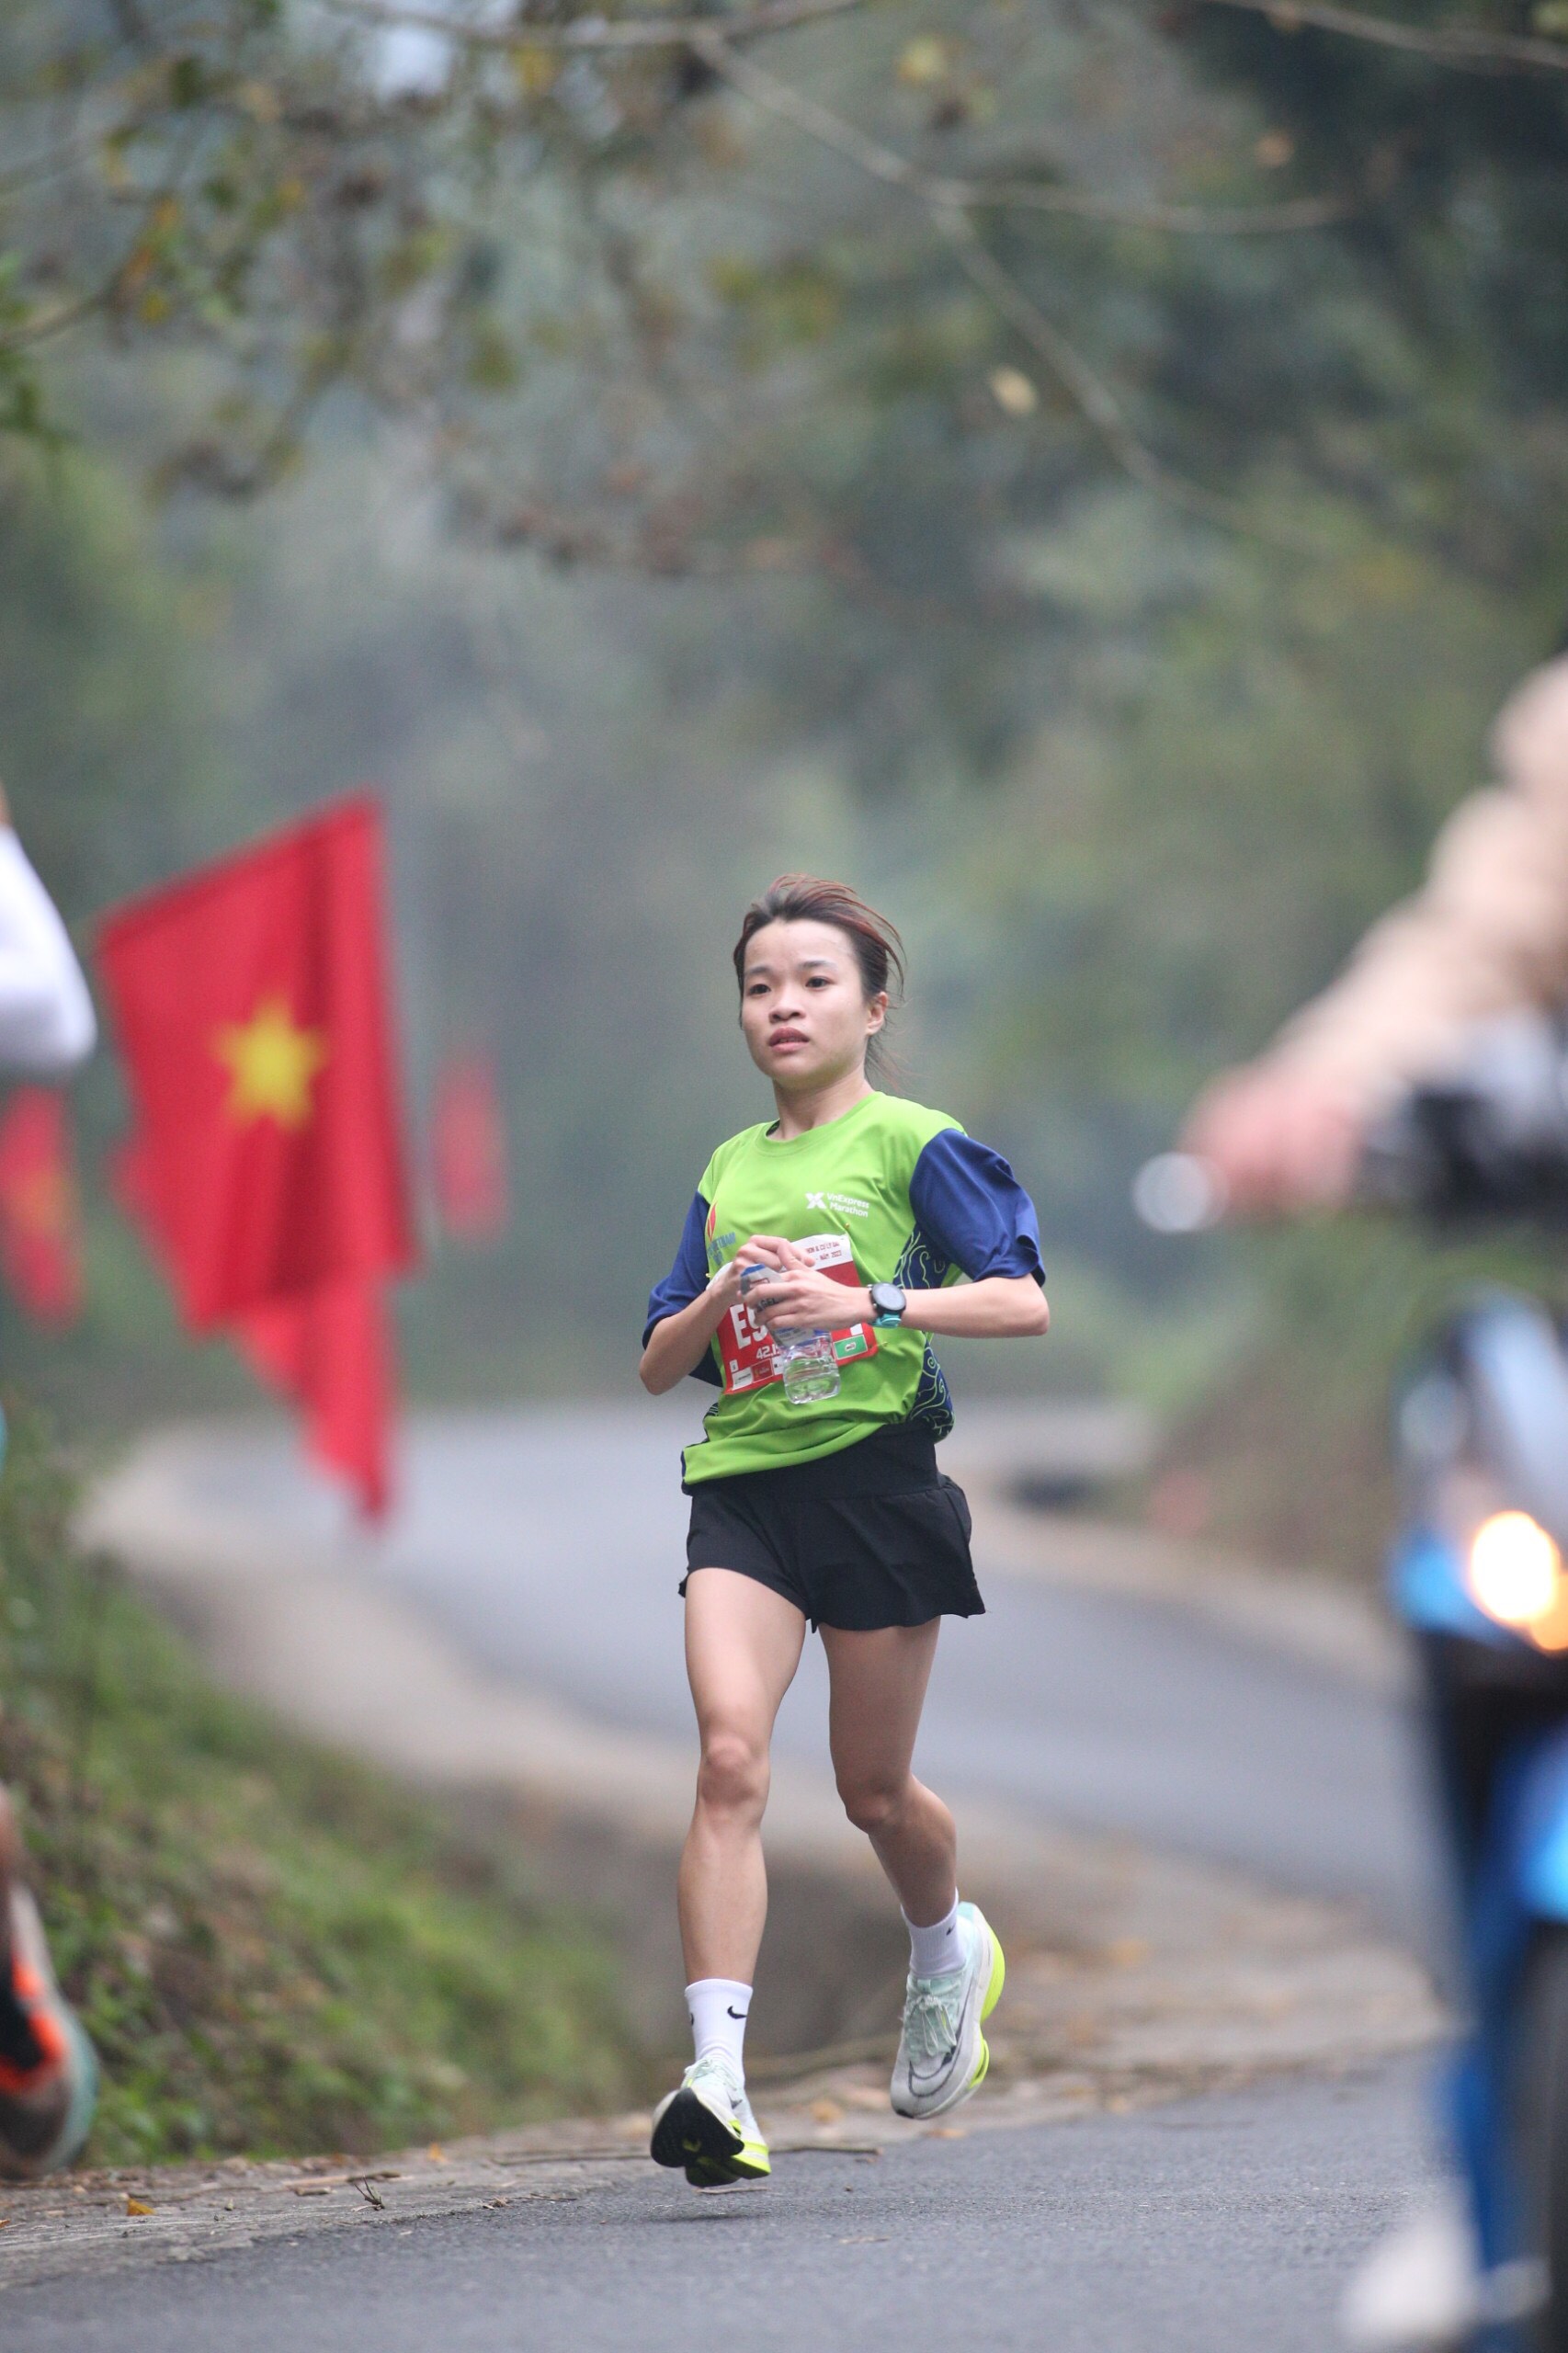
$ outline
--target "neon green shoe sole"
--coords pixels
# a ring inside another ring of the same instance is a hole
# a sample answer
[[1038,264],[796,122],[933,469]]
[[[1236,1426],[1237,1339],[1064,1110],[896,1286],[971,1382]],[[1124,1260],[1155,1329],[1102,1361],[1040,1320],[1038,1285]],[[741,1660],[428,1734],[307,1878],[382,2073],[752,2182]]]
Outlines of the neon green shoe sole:
[[982,2022],[988,2018],[995,2008],[1004,1990],[1006,1976],[1006,1965],[1004,1952],[994,1930],[990,1930],[993,1950],[993,1965],[986,1994],[981,2010]]
[[771,2170],[767,2143],[748,2139],[730,2129],[695,2092],[683,2086],[666,2101],[656,2115],[650,2153],[654,2162],[665,2167],[684,2169],[694,2186],[710,2187],[735,2181],[767,2179]]
[[[1006,1982],[1006,1964],[1003,1949],[994,1929],[991,1929],[993,1965],[980,2015],[982,2022],[989,2018],[999,2002]],[[979,2087],[988,2074],[991,2055],[988,2044],[983,2033],[980,2038],[979,2063],[967,2088],[971,2091]]]
[[[694,2188],[705,2191],[730,2190],[760,2187],[770,2177],[770,2165],[764,2147],[760,2168],[755,2170],[740,2169],[733,2161],[717,2161],[702,2158],[688,2163],[685,2169],[687,2182]],[[746,2154],[756,2154],[754,2144],[746,2143]]]
[[687,2179],[694,2188],[728,2188],[759,2183],[770,2177],[770,2157],[766,2143],[744,2139],[738,2151],[717,2158],[704,2155],[689,2160],[686,2165]]

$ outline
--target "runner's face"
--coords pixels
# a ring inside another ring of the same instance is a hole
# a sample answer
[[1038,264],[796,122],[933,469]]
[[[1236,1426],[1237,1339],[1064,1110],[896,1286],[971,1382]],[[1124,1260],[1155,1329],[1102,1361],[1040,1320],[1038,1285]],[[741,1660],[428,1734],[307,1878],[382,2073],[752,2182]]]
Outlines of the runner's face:
[[885,992],[867,1000],[856,955],[846,936],[832,925],[812,921],[774,922],[757,931],[748,945],[742,992],[741,1024],[754,1062],[775,1084],[785,1088],[822,1086],[862,1067],[869,1037],[882,1028],[888,1006]]

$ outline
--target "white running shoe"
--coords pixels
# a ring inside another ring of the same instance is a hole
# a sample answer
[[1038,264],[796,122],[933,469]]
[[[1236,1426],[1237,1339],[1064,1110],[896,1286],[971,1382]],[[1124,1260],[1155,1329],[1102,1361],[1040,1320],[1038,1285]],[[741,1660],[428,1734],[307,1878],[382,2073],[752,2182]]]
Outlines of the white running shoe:
[[1483,2324],[1517,2321],[1539,2310],[1546,2296],[1545,2266],[1528,2260],[1510,2262],[1483,2274],[1468,2210],[1457,2188],[1449,2188],[1392,2229],[1374,2246],[1350,2282],[1340,2306],[1343,2338],[1359,2353],[1440,2353],[1464,2346]]
[[896,2113],[924,2120],[945,2112],[965,2100],[985,2077],[991,2055],[981,2028],[999,2000],[1006,1977],[1001,1946],[976,1905],[966,1902],[959,1906],[959,1917],[967,1933],[967,1954],[961,1968],[932,1979],[908,1978],[901,2039],[891,2084],[891,2104]]
[[656,2165],[684,2169],[693,2188],[715,2188],[764,2179],[770,2174],[769,2154],[750,2106],[743,2081],[722,2057],[710,2054],[688,2067],[678,2088],[665,2097],[655,2110],[650,2153]]

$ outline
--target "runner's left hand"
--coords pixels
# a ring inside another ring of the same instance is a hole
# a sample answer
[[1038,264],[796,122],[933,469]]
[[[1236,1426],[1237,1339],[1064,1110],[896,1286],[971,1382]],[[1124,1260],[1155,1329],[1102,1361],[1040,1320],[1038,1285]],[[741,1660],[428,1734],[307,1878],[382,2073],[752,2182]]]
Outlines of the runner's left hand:
[[793,1254],[797,1263],[786,1267],[747,1293],[747,1303],[755,1317],[770,1331],[795,1327],[837,1329],[869,1318],[872,1312],[868,1291],[850,1288],[814,1270],[798,1252]]

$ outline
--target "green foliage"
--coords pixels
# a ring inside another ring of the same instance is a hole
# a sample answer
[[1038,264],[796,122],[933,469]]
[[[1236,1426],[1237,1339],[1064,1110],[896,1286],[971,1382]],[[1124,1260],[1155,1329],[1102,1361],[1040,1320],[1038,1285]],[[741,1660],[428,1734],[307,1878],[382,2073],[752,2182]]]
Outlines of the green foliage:
[[233,780],[216,756],[198,676],[201,625],[199,574],[185,590],[163,563],[144,510],[123,477],[74,453],[48,467],[14,456],[0,471],[0,774],[35,859],[73,918],[84,915],[175,864],[219,824]]
[[1008,813],[1032,853],[986,888],[1006,926],[1037,937],[1049,961],[1000,1043],[1003,1054],[1039,1051],[1068,1083],[1150,1103],[1163,1088],[1173,1106],[1218,1056],[1246,1050],[1326,978],[1368,921],[1416,881],[1441,817],[1483,775],[1485,730],[1498,701],[1541,646],[1528,608],[1449,569],[1347,533],[1337,561],[1305,568],[1243,550],[1167,547],[1161,563],[1130,515],[1091,507],[1032,554],[1045,592],[1096,620],[1096,642],[1061,721],[1042,727],[1012,785]]
[[845,290],[826,265],[811,256],[794,256],[769,269],[751,257],[718,256],[708,268],[709,281],[714,291],[743,318],[736,348],[744,367],[760,369],[791,349],[824,343],[842,321]]
[[[159,480],[246,494],[279,481],[335,386],[398,413],[437,416],[452,474],[495,529],[578,556],[622,548],[627,466],[642,468],[648,569],[746,563],[785,528],[830,560],[842,532],[803,514],[801,487],[830,499],[846,401],[868,404],[858,439],[944,445],[921,505],[964,494],[973,537],[990,497],[1048,517],[1085,470],[1184,473],[1219,504],[1262,479],[1358,503],[1397,531],[1460,540],[1493,564],[1540,545],[1541,486],[1562,473],[1549,418],[1564,360],[1561,144],[1567,76],[1541,70],[1465,74],[1311,27],[1197,6],[1142,18],[1059,0],[936,0],[920,16],[852,5],[818,22],[758,24],[744,0],[703,17],[704,37],[616,45],[620,9],[467,36],[328,6],[297,21],[251,0],[218,0],[197,19],[172,0],[142,0],[129,43],[95,36],[44,0],[18,0],[0,31],[0,246],[11,269],[0,357],[16,430],[41,427],[40,358],[72,323],[90,322],[150,369],[173,347],[202,353],[203,421],[172,438]],[[984,385],[997,360],[1040,378],[1042,399],[1005,451]],[[851,517],[863,569],[896,582],[881,499]],[[1450,9],[1440,30],[1529,31],[1527,8]],[[1006,290],[967,271],[951,229],[961,213]],[[472,336],[457,330],[478,298],[492,316]],[[520,371],[524,349],[558,364]]]
[[363,1769],[300,1743],[212,1688],[180,1640],[104,1568],[74,1557],[63,1531],[70,1488],[27,1412],[11,1397],[11,1452],[0,1494],[0,1773],[17,1798],[57,1964],[100,2054],[106,2084],[89,2163],[344,2148],[354,2153],[624,2101],[636,2081],[631,2044],[617,2013],[608,1959],[585,1927],[522,1893],[516,1866],[460,1844],[439,1813]]

